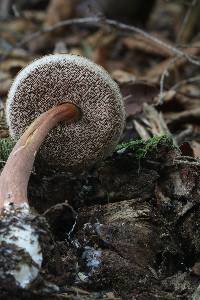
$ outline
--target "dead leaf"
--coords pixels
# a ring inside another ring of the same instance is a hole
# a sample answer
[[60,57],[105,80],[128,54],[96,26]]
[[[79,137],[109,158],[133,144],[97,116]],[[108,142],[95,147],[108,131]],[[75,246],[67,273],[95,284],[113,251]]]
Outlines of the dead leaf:
[[194,153],[193,149],[190,144],[191,143],[185,142],[183,143],[182,143],[179,147],[181,151],[181,154],[184,156],[189,156],[194,157]]
[[200,158],[200,143],[196,142],[197,141],[192,141],[191,145],[194,153],[194,157],[196,158]]
[[121,93],[122,93],[124,99],[125,107],[126,112],[127,116],[134,115],[142,112],[144,103],[152,104],[155,103],[155,98],[158,94],[159,90],[157,86],[153,85],[143,82],[137,82],[133,83],[126,83],[120,84]]
[[46,22],[45,22],[48,26],[52,26],[59,22],[60,21],[73,17],[74,9],[75,5],[75,1],[73,0],[51,0],[49,4],[47,9]]
[[135,82],[136,78],[133,74],[122,70],[114,70],[111,74],[114,80],[115,80],[120,83]]
[[[139,50],[146,53],[151,54],[157,55],[165,57],[170,57],[172,56],[172,52],[161,44],[157,44],[151,41],[152,40],[148,40],[144,37],[136,34],[136,35],[123,38],[122,42],[125,47],[132,50]],[[171,43],[167,40],[164,40],[163,37],[159,37],[161,36],[157,37],[162,41],[168,44],[170,44]]]
[[[158,64],[157,64],[146,73],[146,77],[151,78],[152,82],[157,82],[157,81],[165,70],[172,71],[176,69],[176,70],[184,65],[188,62],[187,56],[181,56],[181,57],[174,59],[176,58],[169,58],[165,60]],[[200,52],[200,41],[196,42],[184,51],[186,55],[192,55],[190,56],[197,55],[200,53]]]

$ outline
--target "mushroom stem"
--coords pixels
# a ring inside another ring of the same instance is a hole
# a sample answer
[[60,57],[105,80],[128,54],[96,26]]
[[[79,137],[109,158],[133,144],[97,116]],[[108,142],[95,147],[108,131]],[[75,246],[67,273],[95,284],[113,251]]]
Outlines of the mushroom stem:
[[80,118],[80,111],[74,104],[70,103],[66,103],[52,108],[46,112],[42,113],[28,128],[24,133],[16,144],[11,153],[1,174],[0,179],[0,209],[2,209],[6,203],[11,203],[20,204],[28,201],[27,196],[27,187],[32,168],[36,154],[40,146],[50,130],[55,127],[57,123],[64,120],[68,122],[75,121]]

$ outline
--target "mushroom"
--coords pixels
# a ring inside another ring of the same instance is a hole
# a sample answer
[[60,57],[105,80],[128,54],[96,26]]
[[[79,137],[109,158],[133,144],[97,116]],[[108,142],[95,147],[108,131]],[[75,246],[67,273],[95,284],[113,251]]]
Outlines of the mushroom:
[[[39,228],[34,219],[35,214],[28,205],[27,192],[27,187],[33,163],[37,152],[51,165],[74,169],[82,169],[91,166],[99,160],[109,155],[117,144],[123,129],[125,115],[121,96],[118,87],[105,70],[84,58],[72,55],[49,55],[34,62],[21,71],[15,80],[9,92],[7,106],[7,118],[11,135],[14,139],[19,139],[9,157],[0,177],[1,238],[0,236],[1,245],[10,251],[17,251],[17,261],[8,266],[5,272],[15,278],[16,284],[22,287],[27,287],[38,275],[42,262]],[[26,259],[20,254],[21,248],[25,253]],[[27,264],[27,254],[31,260]]]
[[[49,236],[48,229],[38,218],[36,213],[29,208],[27,194],[27,186],[36,153],[45,137],[51,128],[57,125],[59,121],[65,120],[66,122],[75,121],[80,117],[80,110],[73,104],[67,103],[55,107],[40,115],[28,128],[16,144],[12,151],[0,176],[0,210],[1,208],[0,223],[0,277],[1,281],[10,280],[11,276],[11,282],[22,288],[26,288],[37,278],[43,259],[41,241],[41,235]],[[43,228],[41,229],[41,224]]]
[[28,128],[16,144],[11,153],[1,174],[0,179],[0,208],[10,203],[20,204],[26,202],[28,202],[27,197],[27,188],[28,182],[35,157],[38,150],[44,139],[50,130],[51,129],[56,126],[59,121],[65,120],[65,122],[76,121],[80,116],[80,111],[74,104],[66,103],[52,108],[46,112],[42,113]]
[[68,125],[64,122],[55,127],[47,137],[40,150],[40,154],[45,161],[51,165],[78,170],[84,169],[112,153],[118,142],[123,129],[125,116],[121,94],[117,85],[103,68],[85,58],[79,56],[62,54],[46,56],[37,60],[21,71],[15,80],[9,92],[7,104],[7,118],[11,135],[14,139],[18,139],[30,123],[38,116],[45,111],[56,105],[67,102],[73,103],[81,109],[82,116],[79,122]]

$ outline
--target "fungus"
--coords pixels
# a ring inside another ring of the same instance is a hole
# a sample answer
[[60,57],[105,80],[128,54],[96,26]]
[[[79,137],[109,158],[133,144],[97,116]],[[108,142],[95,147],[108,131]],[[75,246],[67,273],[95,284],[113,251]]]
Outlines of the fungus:
[[[26,289],[32,281],[37,277],[43,260],[42,253],[42,248],[40,244],[41,237],[40,230],[41,225],[37,218],[35,213],[29,208],[27,196],[27,186],[35,156],[43,140],[49,131],[60,121],[64,120],[68,122],[77,120],[80,116],[80,110],[73,104],[67,103],[55,107],[42,114],[32,123],[19,140],[13,149],[0,176],[0,207],[1,211],[0,220],[0,243],[1,241],[0,250],[1,255],[0,280],[10,279],[10,277],[15,280],[16,285]],[[48,237],[48,232],[43,229],[42,234],[46,233]]]
[[10,134],[14,139],[18,139],[30,123],[39,115],[52,107],[62,103],[69,102],[78,106],[82,112],[82,116],[79,122],[68,125],[63,122],[53,129],[47,137],[40,150],[40,155],[48,164],[61,167],[80,170],[90,166],[112,153],[118,142],[123,129],[125,116],[121,94],[117,85],[103,68],[85,58],[73,55],[61,54],[52,55],[46,56],[34,62],[21,71],[15,80],[9,92],[7,104],[7,118],[9,126]]
[[[7,265],[6,274],[11,275],[15,278],[16,283],[23,288],[28,286],[38,275],[42,261],[41,247],[39,242],[40,238],[38,225],[34,220],[35,213],[30,210],[27,197],[27,186],[34,160],[39,148],[41,156],[51,165],[74,169],[82,169],[91,165],[110,154],[116,146],[123,128],[125,115],[120,93],[116,84],[102,68],[84,58],[68,55],[50,55],[34,62],[19,73],[9,92],[7,110],[7,118],[11,135],[14,139],[19,139],[9,157],[0,177],[0,185],[1,233],[0,242],[6,245],[9,253],[17,253],[17,260]],[[3,276],[0,271],[0,278]]]
[[6,204],[12,203],[19,204],[27,202],[27,186],[35,156],[38,150],[44,139],[50,130],[51,129],[56,126],[58,122],[65,120],[67,123],[71,121],[76,121],[80,116],[80,110],[74,105],[70,103],[66,103],[52,108],[46,112],[42,113],[28,128],[16,144],[11,153],[1,174],[0,179],[0,209]]

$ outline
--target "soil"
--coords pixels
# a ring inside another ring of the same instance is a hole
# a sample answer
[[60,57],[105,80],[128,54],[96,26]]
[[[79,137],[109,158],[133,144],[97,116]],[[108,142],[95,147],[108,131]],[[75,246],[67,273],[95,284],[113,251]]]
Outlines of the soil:
[[141,299],[189,299],[198,286],[200,273],[199,260],[200,239],[199,228],[199,166],[180,156],[180,152],[169,139],[162,137],[149,151],[143,158],[137,159],[138,148],[129,145],[117,151],[109,158],[89,171],[78,175],[67,173],[58,174],[56,170],[49,171],[47,167],[43,168],[43,173],[37,173],[37,162],[36,171],[30,180],[29,191],[32,205],[45,217],[49,225],[49,235],[52,241],[43,242],[44,263],[39,277],[28,290],[11,289],[1,285],[1,299]]

